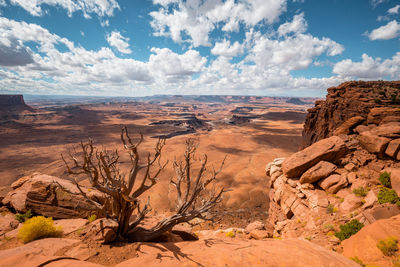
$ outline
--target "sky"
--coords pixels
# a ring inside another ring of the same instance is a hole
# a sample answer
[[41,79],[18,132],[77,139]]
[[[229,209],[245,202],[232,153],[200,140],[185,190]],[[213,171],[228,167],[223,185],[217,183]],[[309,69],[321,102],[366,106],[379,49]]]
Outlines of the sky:
[[58,0],[0,0],[0,93],[13,94],[116,96],[140,96],[160,94],[183,94],[248,95],[321,97],[325,96],[327,88],[351,80],[400,80],[400,0],[394,0]]

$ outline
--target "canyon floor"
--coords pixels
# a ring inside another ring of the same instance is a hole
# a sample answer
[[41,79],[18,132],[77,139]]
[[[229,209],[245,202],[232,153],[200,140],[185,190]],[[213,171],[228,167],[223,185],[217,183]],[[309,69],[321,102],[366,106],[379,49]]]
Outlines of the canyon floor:
[[287,98],[249,97],[223,97],[199,100],[175,96],[177,97],[162,97],[140,101],[106,101],[99,103],[79,103],[78,99],[74,103],[54,102],[46,100],[27,101],[35,110],[4,116],[0,124],[0,184],[3,192],[8,191],[10,184],[19,178],[34,172],[39,172],[69,179],[64,164],[61,159],[61,154],[66,155],[79,145],[80,141],[92,138],[98,147],[109,149],[119,149],[121,157],[121,168],[126,171],[130,168],[120,140],[120,133],[123,126],[127,126],[133,139],[137,140],[140,132],[144,135],[144,141],[141,146],[142,155],[152,152],[158,136],[167,137],[166,145],[163,150],[162,161],[169,163],[160,177],[160,181],[149,193],[153,210],[159,212],[167,212],[175,206],[168,179],[173,175],[172,160],[182,158],[186,138],[193,138],[198,145],[197,158],[207,153],[209,161],[209,170],[218,167],[226,155],[226,163],[218,179],[218,186],[222,186],[229,190],[225,195],[219,214],[216,227],[243,227],[256,219],[265,219],[268,205],[267,183],[264,166],[274,158],[287,156],[298,150],[301,140],[301,133],[306,110],[313,105],[314,99],[309,99],[293,104]]

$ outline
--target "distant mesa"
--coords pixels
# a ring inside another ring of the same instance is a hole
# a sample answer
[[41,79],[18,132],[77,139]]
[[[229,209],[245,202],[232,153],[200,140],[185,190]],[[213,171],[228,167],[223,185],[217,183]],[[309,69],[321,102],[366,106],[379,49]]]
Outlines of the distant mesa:
[[297,105],[303,105],[310,104],[310,103],[302,101],[300,98],[291,98],[289,99],[285,102]]
[[36,111],[34,109],[27,105],[26,104],[24,100],[23,95],[0,95],[0,111],[3,113],[17,113],[27,111],[32,112]]

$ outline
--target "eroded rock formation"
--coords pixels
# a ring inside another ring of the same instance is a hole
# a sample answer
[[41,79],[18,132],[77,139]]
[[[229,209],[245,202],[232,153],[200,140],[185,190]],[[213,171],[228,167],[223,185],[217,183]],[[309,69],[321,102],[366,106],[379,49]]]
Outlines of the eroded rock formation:
[[308,115],[303,133],[306,148],[297,152],[285,159],[279,158],[268,164],[266,168],[267,174],[270,178],[270,197],[269,220],[274,229],[274,235],[285,237],[301,237],[309,239],[321,245],[334,249],[339,248],[340,241],[332,234],[339,230],[339,226],[353,219],[357,219],[364,224],[370,224],[380,219],[389,218],[400,213],[399,207],[393,203],[378,204],[378,197],[381,186],[378,176],[385,171],[391,173],[392,189],[400,194],[400,114],[398,93],[400,82],[349,82],[329,89],[326,101],[319,101]]
[[[76,217],[86,218],[91,214],[95,214],[96,210],[92,204],[79,194],[77,187],[71,182],[67,180],[52,176],[40,174],[32,174],[34,175],[24,177],[18,180],[11,185],[12,189],[5,197],[2,202],[5,206],[13,209],[18,212],[23,213],[29,210],[36,214],[59,219],[68,218],[78,218]],[[91,189],[84,188],[85,192],[90,199],[99,202],[104,201],[103,196],[101,193]],[[68,193],[65,189],[75,194]]]
[[317,101],[314,108],[308,109],[309,113],[306,118],[303,133],[303,138],[302,149],[318,141],[333,135],[335,130],[344,123],[346,127],[336,134],[342,133],[346,134],[359,124],[373,124],[378,125],[381,123],[391,121],[398,121],[400,113],[400,96],[399,92],[400,86],[400,81],[391,82],[379,81],[375,82],[354,81],[343,83],[336,87],[329,88],[325,101]]

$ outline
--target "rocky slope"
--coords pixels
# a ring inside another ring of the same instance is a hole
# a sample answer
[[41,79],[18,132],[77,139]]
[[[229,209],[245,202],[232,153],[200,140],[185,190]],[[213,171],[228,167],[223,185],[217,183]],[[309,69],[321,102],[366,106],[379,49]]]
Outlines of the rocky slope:
[[309,113],[306,118],[303,133],[303,139],[302,148],[309,146],[317,141],[328,137],[334,135],[337,128],[346,122],[351,126],[346,128],[352,129],[352,123],[373,124],[378,125],[385,116],[387,121],[393,120],[392,115],[400,115],[400,96],[399,92],[400,86],[400,81],[391,82],[379,81],[373,82],[353,81],[343,83],[336,87],[332,87],[328,89],[328,93],[325,101],[316,101],[314,108],[308,109]]
[[[366,225],[400,214],[399,202],[400,190],[400,110],[397,106],[397,91],[400,87],[400,82],[349,82],[330,89],[326,101],[319,102],[308,114],[304,131],[307,143],[307,147],[286,158],[278,158],[266,165],[266,173],[270,180],[270,193],[269,222],[274,228],[274,235],[283,238],[304,238],[333,250],[341,252],[343,248],[341,242],[334,234],[339,231],[340,226],[355,219]],[[385,172],[390,174],[391,185],[383,186],[378,177]],[[374,101],[375,92],[385,92],[385,96],[396,95],[391,99]],[[376,244],[367,245],[367,240],[358,250],[368,249],[368,245],[376,248]],[[395,196],[391,201],[384,199],[388,192]],[[379,260],[365,257],[368,261],[379,262]],[[397,232],[393,232],[394,236],[400,237]],[[387,231],[383,231],[383,235],[388,235]],[[365,95],[360,90],[370,93]],[[389,259],[382,259],[387,263]]]

